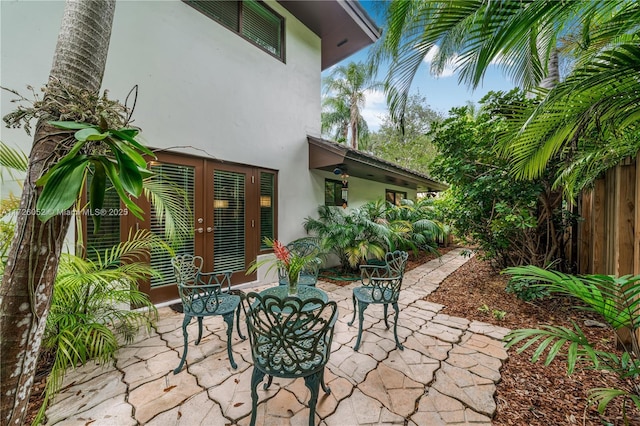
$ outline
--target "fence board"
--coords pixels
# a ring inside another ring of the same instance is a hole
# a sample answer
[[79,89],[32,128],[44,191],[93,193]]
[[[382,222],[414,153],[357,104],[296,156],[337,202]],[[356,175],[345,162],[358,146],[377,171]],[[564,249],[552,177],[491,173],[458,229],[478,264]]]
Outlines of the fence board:
[[593,272],[593,266],[590,254],[591,252],[590,247],[593,240],[592,233],[593,207],[594,189],[589,190],[584,192],[578,205],[579,209],[578,213],[582,219],[578,223],[578,272],[581,274],[588,274]]
[[618,167],[618,181],[617,186],[618,192],[617,203],[617,210],[618,240],[615,248],[617,255],[617,262],[614,274],[618,276],[632,274],[634,270],[634,258],[635,216],[635,186],[636,174],[635,165],[623,165]]

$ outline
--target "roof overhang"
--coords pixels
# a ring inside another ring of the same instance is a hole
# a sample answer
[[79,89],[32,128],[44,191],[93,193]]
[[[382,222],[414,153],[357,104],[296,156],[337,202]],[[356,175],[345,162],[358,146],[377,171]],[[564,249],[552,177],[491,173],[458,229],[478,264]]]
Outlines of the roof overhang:
[[361,6],[358,1],[348,0],[279,0],[280,4],[322,39],[321,65],[322,71],[326,69],[373,43],[380,37],[381,32],[374,21]]
[[308,135],[309,151],[309,169],[323,170],[335,173],[339,169],[350,176],[373,181],[412,189],[421,192],[441,191],[447,189],[448,185],[435,181],[426,175],[400,166],[361,151],[350,148],[345,145],[314,137]]

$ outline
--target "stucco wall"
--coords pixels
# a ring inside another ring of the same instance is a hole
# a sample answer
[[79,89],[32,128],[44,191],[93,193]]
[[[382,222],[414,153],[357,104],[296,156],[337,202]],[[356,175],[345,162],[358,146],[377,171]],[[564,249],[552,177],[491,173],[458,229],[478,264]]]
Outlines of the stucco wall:
[[[118,1],[103,87],[109,90],[110,97],[123,101],[130,89],[137,84],[139,89],[134,118],[149,146],[279,170],[279,232],[281,240],[289,240],[302,235],[301,219],[314,213],[323,193],[313,193],[308,164],[307,134],[319,136],[320,130],[320,39],[274,1],[265,2],[286,20],[286,59],[283,63],[187,5],[177,1]],[[64,6],[62,1],[4,1],[0,2],[1,69],[0,84],[27,94],[26,85],[33,85],[37,89],[46,82],[52,59]],[[23,131],[2,128],[0,135],[3,141],[27,151],[32,141]],[[11,97],[3,92],[1,106],[3,116],[15,106],[8,102]]]

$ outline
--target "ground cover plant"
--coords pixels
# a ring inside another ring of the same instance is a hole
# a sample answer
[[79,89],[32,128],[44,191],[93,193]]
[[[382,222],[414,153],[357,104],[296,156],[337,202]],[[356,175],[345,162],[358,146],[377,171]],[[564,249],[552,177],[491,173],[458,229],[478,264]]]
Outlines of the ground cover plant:
[[640,409],[640,348],[638,344],[637,331],[640,324],[638,309],[640,302],[640,276],[626,276],[618,277],[603,275],[593,275],[575,276],[531,266],[506,268],[503,272],[512,276],[511,280],[525,280],[535,287],[547,290],[550,297],[565,296],[581,304],[576,309],[597,314],[615,335],[620,351],[608,351],[596,349],[595,342],[590,341],[583,331],[583,326],[573,323],[571,327],[544,325],[536,329],[527,328],[512,331],[507,337],[507,347],[518,347],[519,353],[530,347],[536,348],[532,357],[532,362],[543,361],[548,364],[558,357],[567,361],[567,375],[573,373],[579,364],[594,370],[606,371],[616,375],[627,382],[627,386],[619,387],[601,386],[588,391],[591,402],[597,405],[600,412],[604,412],[609,404],[615,399],[621,399],[623,404],[623,422],[630,424],[626,416],[627,405]]

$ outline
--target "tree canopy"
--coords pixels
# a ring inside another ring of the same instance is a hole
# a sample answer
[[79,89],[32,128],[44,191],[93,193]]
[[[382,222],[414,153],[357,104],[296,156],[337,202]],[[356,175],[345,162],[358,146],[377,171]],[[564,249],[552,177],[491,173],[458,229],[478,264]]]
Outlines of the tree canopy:
[[[479,85],[491,65],[499,65],[515,83],[541,99],[540,103],[514,112],[509,126],[501,136],[500,152],[514,163],[513,173],[520,177],[540,176],[551,159],[561,153],[567,161],[597,161],[593,155],[573,155],[589,147],[592,154],[606,147],[615,148],[618,139],[633,140],[640,117],[640,91],[636,76],[640,68],[640,49],[637,44],[640,5],[632,0],[566,1],[544,0],[509,0],[490,2],[479,0],[462,0],[454,2],[412,1],[392,0],[388,6],[385,34],[374,49],[373,64],[389,61],[391,65],[385,80],[390,108],[395,119],[400,119],[406,110],[409,88],[424,58],[430,53],[435,53],[431,71],[437,74],[447,65],[455,65],[461,82],[475,88]],[[571,54],[571,63],[565,80],[548,90],[538,88],[548,73],[557,51],[563,48]],[[589,138],[589,144],[581,145],[581,138]]]

